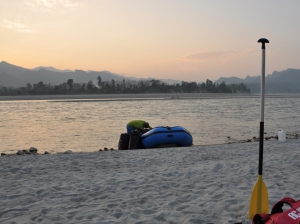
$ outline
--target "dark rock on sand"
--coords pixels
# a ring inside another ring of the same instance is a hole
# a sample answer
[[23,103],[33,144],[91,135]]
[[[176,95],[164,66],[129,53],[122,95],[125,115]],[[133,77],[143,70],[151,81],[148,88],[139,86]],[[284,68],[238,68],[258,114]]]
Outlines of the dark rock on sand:
[[65,154],[70,154],[74,153],[70,150],[68,150],[63,153]]
[[16,154],[19,155],[23,155],[25,153],[21,150],[18,150]]
[[34,147],[30,147],[29,152],[32,153],[37,153],[38,150]]

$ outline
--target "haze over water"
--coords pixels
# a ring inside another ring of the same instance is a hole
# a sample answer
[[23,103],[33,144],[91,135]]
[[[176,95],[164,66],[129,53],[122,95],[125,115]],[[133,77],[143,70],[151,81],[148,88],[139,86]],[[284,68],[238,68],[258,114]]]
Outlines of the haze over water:
[[[140,100],[132,99],[128,100],[94,101],[50,101],[46,100],[18,101],[0,101],[0,152],[14,153],[18,150],[27,149],[32,146],[36,147],[40,153],[47,151],[52,153],[70,150],[74,152],[82,152],[97,151],[104,147],[117,149],[120,134],[126,132],[126,123],[133,119],[143,119],[149,122],[152,127],[161,126],[182,126],[191,132],[195,145],[226,144],[230,135],[231,141],[241,141],[259,136],[260,108],[260,98],[229,98],[185,99],[178,98],[172,99],[146,99]],[[300,114],[300,98],[274,98],[265,98],[265,136],[275,136],[281,128],[289,133],[299,132]]]

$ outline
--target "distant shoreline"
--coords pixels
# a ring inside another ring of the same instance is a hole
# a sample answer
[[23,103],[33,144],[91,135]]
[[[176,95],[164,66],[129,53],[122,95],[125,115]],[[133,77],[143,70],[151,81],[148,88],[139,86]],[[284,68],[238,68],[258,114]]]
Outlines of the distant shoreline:
[[[162,99],[203,99],[236,98],[255,98],[260,97],[260,94],[247,94],[225,93],[150,93],[148,94],[99,94],[65,95],[29,95],[7,96],[0,96],[0,101],[24,101],[33,100],[66,101],[84,101],[97,100],[101,101],[108,100],[142,100],[157,99],[155,100]],[[268,98],[300,98],[300,94],[266,94],[265,97]]]

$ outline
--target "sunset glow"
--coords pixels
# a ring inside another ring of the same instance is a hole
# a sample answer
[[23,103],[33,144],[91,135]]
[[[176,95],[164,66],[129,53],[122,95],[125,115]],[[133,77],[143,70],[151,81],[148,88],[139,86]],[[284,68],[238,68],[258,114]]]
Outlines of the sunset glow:
[[261,38],[267,38],[271,42],[267,45],[266,74],[291,68],[299,68],[300,48],[298,23],[300,18],[298,11],[300,5],[300,1],[292,0],[287,3],[278,0],[270,1],[236,1],[232,0],[222,1],[206,1],[188,0],[184,1],[164,0],[26,0],[2,0],[0,4],[0,60],[26,68],[34,68],[40,66],[51,66],[61,70],[68,69],[75,69],[100,71],[105,70],[122,75],[140,78],[174,79],[189,81],[202,81],[209,79],[214,81],[220,77],[229,77],[234,76],[244,78],[248,75],[253,76],[260,75],[261,63],[261,47],[256,41]]

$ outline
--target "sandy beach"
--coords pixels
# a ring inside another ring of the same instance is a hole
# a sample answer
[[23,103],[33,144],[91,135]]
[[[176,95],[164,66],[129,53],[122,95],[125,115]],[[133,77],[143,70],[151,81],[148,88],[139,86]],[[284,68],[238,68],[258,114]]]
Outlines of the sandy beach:
[[[38,155],[4,156],[0,157],[0,171],[1,175],[0,188],[0,223],[173,223],[252,223],[247,219],[250,196],[257,179],[258,157],[258,141],[252,143],[189,147],[122,151],[107,151],[84,153]],[[298,139],[287,139],[287,142],[271,141],[265,141],[264,146],[263,179],[268,189],[269,195],[269,208],[284,196],[288,196],[296,199],[300,199],[300,181],[298,177],[300,150]]]

